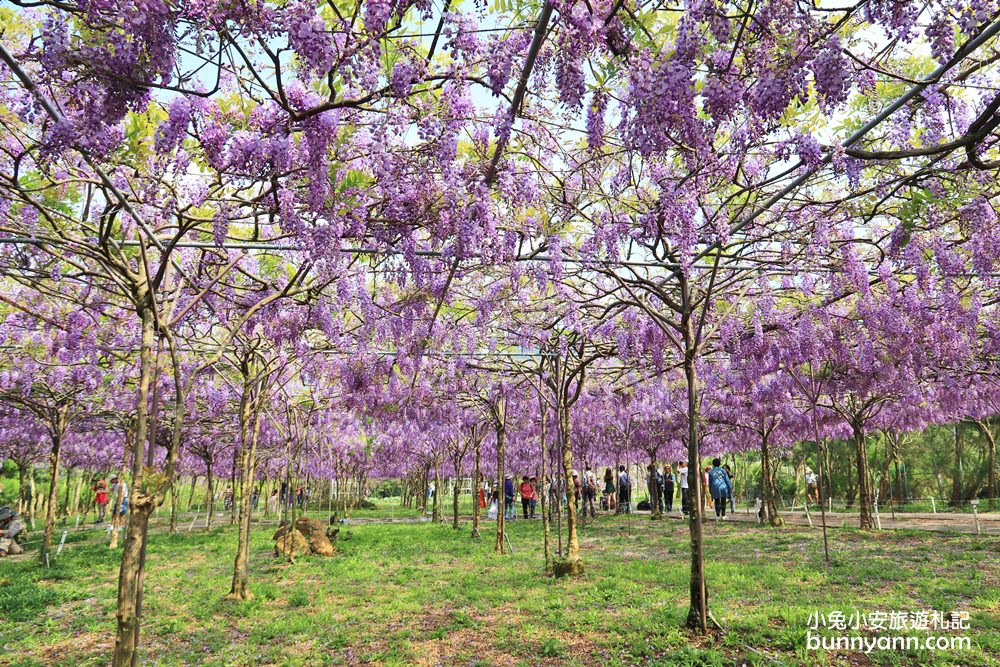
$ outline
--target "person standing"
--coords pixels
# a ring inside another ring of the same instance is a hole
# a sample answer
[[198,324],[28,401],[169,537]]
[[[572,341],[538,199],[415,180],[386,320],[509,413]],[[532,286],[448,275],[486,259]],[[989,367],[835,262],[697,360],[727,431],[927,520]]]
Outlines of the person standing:
[[583,513],[585,517],[589,506],[590,513],[592,518],[596,518],[595,502],[597,490],[597,479],[595,474],[588,463],[585,468],[583,484],[583,492],[584,496]]
[[532,494],[530,500],[529,506],[530,512],[530,518],[536,518],[536,512],[538,501],[540,496],[539,489],[539,484],[537,476],[532,476],[529,481],[530,481]]
[[478,500],[480,509],[484,509],[487,507],[486,500],[487,487],[483,483],[482,475],[480,472],[479,483],[479,496]]
[[522,481],[519,488],[522,506],[522,515],[524,519],[529,519],[529,511],[531,504],[531,500],[533,492],[533,486],[530,481],[528,476],[522,476]]
[[630,513],[631,509],[631,481],[624,465],[619,465],[618,488],[618,512]]
[[668,513],[672,511],[672,507],[674,495],[675,477],[671,464],[664,465],[663,478],[663,495],[664,511]]
[[121,504],[119,508],[117,508],[117,514],[120,516],[124,516],[128,510],[129,490],[127,484],[124,480],[119,480],[117,475],[111,478],[111,490],[110,497],[118,498],[119,492],[121,493]]
[[728,473],[721,466],[721,461],[717,456],[713,461],[711,466],[707,474],[708,480],[707,484],[715,504],[716,521],[721,518],[726,521],[726,508],[729,498],[732,493],[732,485]]
[[805,479],[807,490],[807,502],[812,502],[819,503],[818,482],[818,475],[810,468],[806,466]]
[[511,475],[506,475],[503,487],[504,501],[504,510],[505,518],[512,520],[516,519],[516,513],[514,509],[514,502],[515,490]]
[[279,505],[279,492],[276,487],[272,492],[271,496],[267,499],[265,509],[267,514],[270,515],[277,514]]
[[98,481],[94,487],[95,495],[94,500],[98,515],[94,523],[97,524],[103,523],[106,519],[107,506],[109,502],[107,482],[103,479]]
[[607,508],[608,511],[616,511],[616,501],[615,497],[616,491],[614,476],[611,467],[607,467],[604,476],[604,490],[603,492],[606,498]]
[[687,515],[690,509],[689,469],[686,463],[682,462],[678,464],[678,474],[681,490],[681,510],[682,514]]

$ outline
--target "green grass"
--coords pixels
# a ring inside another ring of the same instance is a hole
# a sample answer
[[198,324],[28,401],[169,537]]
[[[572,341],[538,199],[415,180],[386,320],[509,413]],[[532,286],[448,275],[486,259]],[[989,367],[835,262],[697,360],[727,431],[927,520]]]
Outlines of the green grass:
[[[290,565],[272,557],[269,526],[254,530],[251,547],[252,600],[238,604],[226,603],[236,533],[227,524],[207,533],[153,534],[149,549],[142,633],[143,664],[172,665],[480,664],[485,665],[775,665],[997,665],[1000,652],[1000,582],[997,565],[1000,538],[904,532],[863,533],[849,528],[831,531],[832,568],[823,565],[820,534],[803,528],[767,529],[749,524],[707,524],[705,528],[710,602],[725,631],[702,640],[680,628],[687,611],[688,557],[687,525],[676,521],[650,521],[605,517],[581,531],[586,573],[576,580],[555,580],[544,575],[539,522],[516,521],[507,527],[516,555],[494,555],[491,523],[484,523],[484,540],[470,541],[467,525],[460,531],[427,523],[360,524],[347,526],[335,558],[311,557]],[[77,542],[45,571],[31,561],[0,562],[0,665],[106,665],[113,636],[118,555],[99,544]],[[971,611],[971,652],[836,654],[810,653],[806,649],[807,620],[813,611],[914,611],[926,609]],[[387,508],[354,515],[389,518]],[[394,518],[417,515],[395,507]]]

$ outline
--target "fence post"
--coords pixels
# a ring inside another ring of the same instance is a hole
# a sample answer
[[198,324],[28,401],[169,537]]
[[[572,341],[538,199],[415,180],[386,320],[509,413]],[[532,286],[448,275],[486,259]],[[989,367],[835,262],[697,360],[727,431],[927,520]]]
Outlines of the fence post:
[[57,549],[57,556],[60,555],[63,549],[68,531],[64,530],[61,537],[60,542]]
[[878,507],[878,497],[876,496],[874,500],[874,504],[873,505],[876,523],[878,530],[882,530],[879,512]]
[[974,516],[976,531],[976,535],[981,535],[981,528],[978,516],[978,509],[979,499],[972,499],[970,502],[972,506]]
[[936,508],[935,499],[933,496],[929,499],[931,500],[932,508],[932,513],[936,513]]

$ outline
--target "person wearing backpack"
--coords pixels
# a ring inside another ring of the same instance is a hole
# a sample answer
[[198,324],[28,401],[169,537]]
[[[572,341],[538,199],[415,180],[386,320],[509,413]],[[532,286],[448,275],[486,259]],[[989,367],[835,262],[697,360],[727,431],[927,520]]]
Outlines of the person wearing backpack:
[[721,459],[717,457],[712,461],[712,466],[707,473],[709,489],[715,505],[716,521],[720,517],[726,521],[726,508],[729,498],[732,494],[732,484],[728,474],[721,466]]

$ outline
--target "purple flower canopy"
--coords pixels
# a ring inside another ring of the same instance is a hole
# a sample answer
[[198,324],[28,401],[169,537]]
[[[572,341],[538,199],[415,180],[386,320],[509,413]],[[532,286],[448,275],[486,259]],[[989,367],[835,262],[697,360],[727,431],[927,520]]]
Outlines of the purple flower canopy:
[[[996,3],[931,2],[921,15],[911,3],[880,0],[849,16],[776,1],[754,5],[752,20],[740,23],[717,2],[689,2],[654,33],[639,27],[613,1],[549,3],[545,39],[498,7],[447,11],[432,42],[416,30],[437,12],[431,2],[364,2],[358,24],[313,1],[228,3],[110,1],[12,11],[3,38],[1,172],[0,214],[6,234],[25,242],[0,246],[4,291],[0,314],[0,452],[7,458],[36,463],[58,437],[68,466],[97,471],[131,465],[138,415],[158,415],[150,462],[185,475],[228,475],[253,438],[259,475],[398,477],[418,468],[468,476],[472,458],[457,451],[478,445],[483,473],[495,474],[497,433],[504,432],[506,467],[534,472],[566,442],[575,465],[685,459],[694,433],[707,456],[820,437],[850,437],[858,428],[902,431],[995,412],[997,189],[995,64],[969,69],[962,62],[984,45]],[[915,61],[932,83],[907,90],[885,73]],[[144,311],[155,311],[152,362],[141,362]],[[866,62],[867,38],[891,46],[879,68]]]

